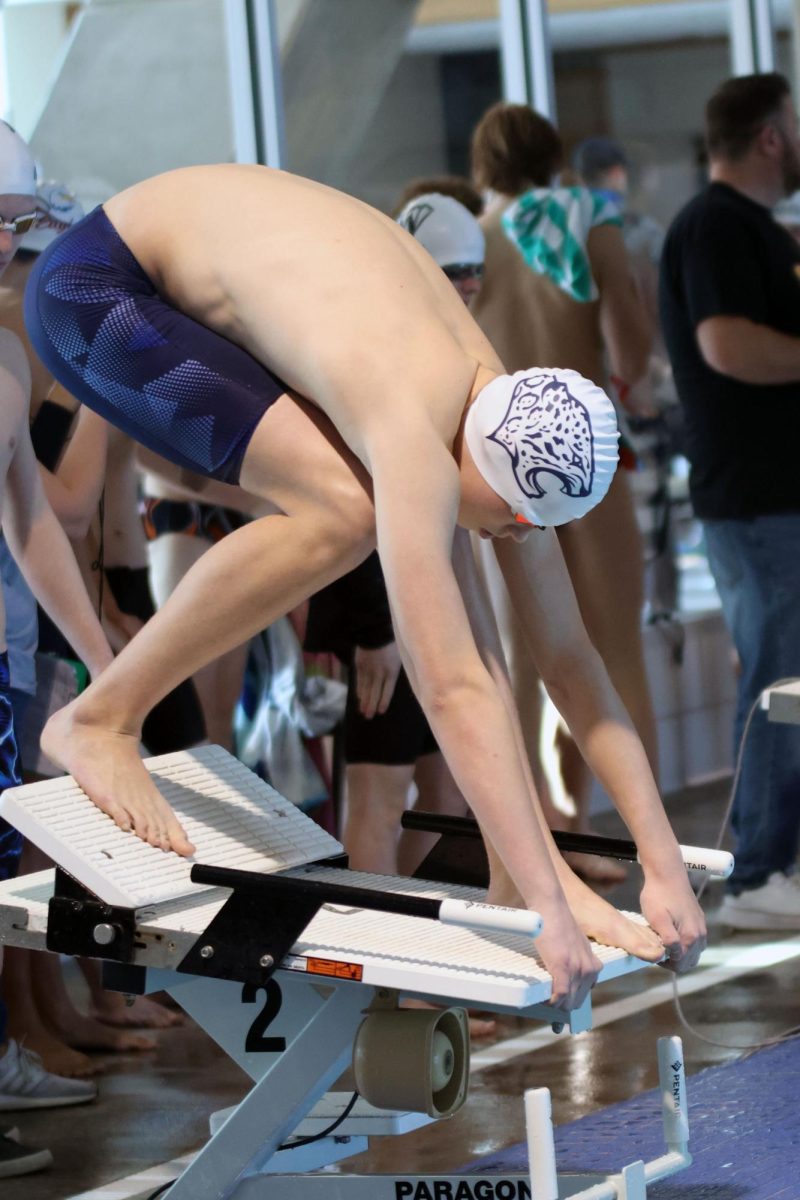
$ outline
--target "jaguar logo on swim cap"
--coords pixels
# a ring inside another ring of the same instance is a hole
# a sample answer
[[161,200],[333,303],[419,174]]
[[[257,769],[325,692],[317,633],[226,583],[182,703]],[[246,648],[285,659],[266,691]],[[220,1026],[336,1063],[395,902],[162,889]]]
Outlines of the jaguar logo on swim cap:
[[617,466],[618,430],[613,405],[602,389],[576,372],[564,369],[540,368],[497,377],[480,392],[468,411],[465,430],[468,446],[478,469],[492,488],[519,514],[535,525],[555,526],[582,517],[605,496]]

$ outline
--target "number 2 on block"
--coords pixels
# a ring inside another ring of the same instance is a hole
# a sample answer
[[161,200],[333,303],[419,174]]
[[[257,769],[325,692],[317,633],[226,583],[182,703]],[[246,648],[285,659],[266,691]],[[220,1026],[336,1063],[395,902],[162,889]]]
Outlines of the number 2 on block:
[[265,985],[245,984],[242,991],[242,1003],[249,1004],[255,1003],[259,991],[265,992],[265,1003],[248,1030],[245,1043],[245,1051],[252,1053],[280,1053],[286,1050],[286,1039],[282,1037],[264,1037],[265,1033],[277,1016],[282,1006],[282,994],[279,985],[273,980],[269,980]]

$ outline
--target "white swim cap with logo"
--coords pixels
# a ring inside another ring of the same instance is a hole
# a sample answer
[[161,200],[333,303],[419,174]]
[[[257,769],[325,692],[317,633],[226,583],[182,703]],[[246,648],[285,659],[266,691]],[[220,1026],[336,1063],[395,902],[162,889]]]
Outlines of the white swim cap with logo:
[[19,195],[32,196],[36,195],[36,170],[34,158],[25,142],[10,125],[0,119],[0,195]]
[[490,487],[510,505],[512,511],[537,526],[556,526],[581,517],[598,504],[608,490],[618,463],[618,429],[613,405],[603,390],[575,371],[557,368],[537,368],[498,377],[481,390],[466,414],[465,437],[476,466]]
[[410,200],[397,217],[397,222],[415,237],[442,268],[458,265],[483,264],[485,256],[485,238],[478,221],[466,207],[451,197],[438,193],[427,193]]

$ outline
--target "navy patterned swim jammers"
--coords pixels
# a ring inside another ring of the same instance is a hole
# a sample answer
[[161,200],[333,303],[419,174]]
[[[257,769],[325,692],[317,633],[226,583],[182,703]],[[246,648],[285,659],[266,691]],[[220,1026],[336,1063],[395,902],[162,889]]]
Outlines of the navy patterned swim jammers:
[[25,323],[35,350],[58,381],[75,397],[136,440],[180,466],[236,485],[249,440],[264,413],[286,389],[286,385],[243,349],[174,308],[158,292],[100,207],[55,240],[41,255],[32,272],[25,296]]

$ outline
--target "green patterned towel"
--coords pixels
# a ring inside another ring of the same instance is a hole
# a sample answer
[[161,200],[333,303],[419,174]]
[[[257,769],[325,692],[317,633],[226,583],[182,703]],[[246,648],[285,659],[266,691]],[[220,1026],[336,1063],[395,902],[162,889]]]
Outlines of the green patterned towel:
[[517,247],[532,271],[549,276],[556,285],[577,301],[585,303],[597,299],[599,294],[591,269],[586,247],[589,231],[596,226],[606,224],[623,225],[617,205],[605,197],[583,187],[534,188],[520,197],[503,213],[502,224],[505,234]]

